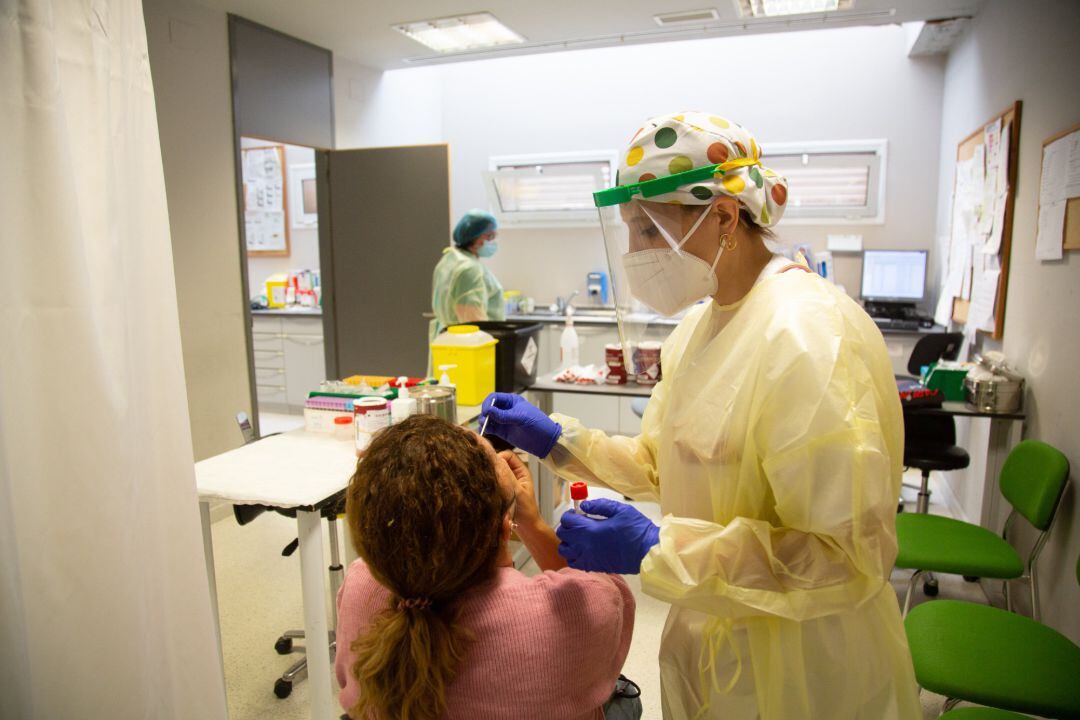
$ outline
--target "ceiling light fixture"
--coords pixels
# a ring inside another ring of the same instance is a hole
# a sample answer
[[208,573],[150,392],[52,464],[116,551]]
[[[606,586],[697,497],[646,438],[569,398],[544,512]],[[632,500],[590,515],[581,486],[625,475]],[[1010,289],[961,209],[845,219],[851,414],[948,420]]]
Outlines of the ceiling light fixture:
[[674,12],[658,14],[653,16],[655,23],[662,27],[667,27],[677,25],[709,23],[714,22],[720,19],[718,11],[714,8],[709,8],[705,9]]
[[500,23],[491,13],[483,12],[459,16],[405,23],[393,26],[394,29],[412,39],[440,53],[450,53],[468,50],[523,43],[525,38]]
[[734,0],[737,9],[740,16],[746,18],[770,17],[851,10],[855,0]]

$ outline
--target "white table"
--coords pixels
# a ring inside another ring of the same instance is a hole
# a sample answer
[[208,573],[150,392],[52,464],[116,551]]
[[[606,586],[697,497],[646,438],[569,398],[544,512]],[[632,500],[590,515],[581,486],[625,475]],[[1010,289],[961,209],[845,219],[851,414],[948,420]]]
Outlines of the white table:
[[333,694],[328,643],[318,640],[328,638],[330,629],[326,612],[325,566],[320,510],[344,491],[356,466],[355,442],[299,429],[265,439],[196,463],[196,478],[203,524],[204,544],[215,622],[218,614],[209,508],[212,501],[223,501],[235,504],[261,504],[284,508],[295,508],[298,534],[310,703],[312,720],[329,720],[340,716]]
[[[315,638],[329,638],[330,629],[326,609],[328,601],[325,585],[325,558],[321,528],[320,510],[343,493],[356,468],[355,442],[300,429],[272,436],[194,464],[202,523],[205,557],[220,653],[220,633],[210,516],[210,503],[220,501],[236,504],[257,504],[283,508],[295,508],[298,534],[310,703],[312,720],[334,720],[342,715],[333,694],[328,644],[318,643]],[[480,407],[464,406],[458,408],[458,423],[465,425],[479,417]],[[351,543],[346,542],[346,557],[352,558]]]

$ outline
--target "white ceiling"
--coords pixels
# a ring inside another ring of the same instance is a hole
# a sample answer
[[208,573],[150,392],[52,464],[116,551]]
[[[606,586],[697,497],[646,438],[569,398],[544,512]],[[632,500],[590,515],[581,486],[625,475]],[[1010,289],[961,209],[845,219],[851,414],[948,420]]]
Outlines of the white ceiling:
[[[391,28],[394,24],[487,10],[526,39],[526,46],[455,57],[450,60],[465,60],[535,52],[748,33],[773,32],[856,25],[875,25],[973,15],[981,0],[855,0],[853,10],[830,14],[827,22],[819,15],[784,20],[770,19],[742,22],[735,9],[735,0],[497,0],[255,0],[200,0],[203,4],[233,13],[328,49],[335,54],[374,68],[389,69],[448,61]],[[721,19],[707,25],[660,28],[653,19],[654,14],[715,7]]]

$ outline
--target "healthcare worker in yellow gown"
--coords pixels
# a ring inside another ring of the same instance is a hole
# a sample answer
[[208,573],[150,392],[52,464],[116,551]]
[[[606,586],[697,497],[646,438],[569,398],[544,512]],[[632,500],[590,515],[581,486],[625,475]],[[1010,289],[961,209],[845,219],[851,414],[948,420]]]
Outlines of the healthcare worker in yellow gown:
[[433,273],[433,290],[432,303],[435,319],[431,336],[454,324],[481,321],[505,321],[505,309],[502,286],[491,270],[481,262],[481,258],[491,258],[497,250],[497,221],[490,213],[476,209],[468,211],[459,221],[453,232],[453,246],[445,249]]
[[[617,294],[622,286],[652,310],[667,316],[691,308],[662,346],[662,380],[654,389],[637,438],[610,436],[557,413],[549,417],[516,395],[494,394],[483,405],[488,431],[535,455],[561,477],[610,488],[637,500],[658,501],[664,517],[658,527],[630,505],[600,498],[584,504],[589,517],[566,513],[560,523],[561,552],[573,568],[640,575],[644,592],[672,604],[660,648],[663,717],[783,720],[914,720],[922,717],[913,671],[890,574],[896,554],[894,515],[901,482],[902,417],[891,366],[881,334],[861,308],[831,283],[769,250],[764,242],[787,202],[787,182],[762,165],[760,148],[747,130],[720,116],[688,112],[649,119],[623,153],[615,188],[596,194]],[[617,296],[624,343],[650,311]]]

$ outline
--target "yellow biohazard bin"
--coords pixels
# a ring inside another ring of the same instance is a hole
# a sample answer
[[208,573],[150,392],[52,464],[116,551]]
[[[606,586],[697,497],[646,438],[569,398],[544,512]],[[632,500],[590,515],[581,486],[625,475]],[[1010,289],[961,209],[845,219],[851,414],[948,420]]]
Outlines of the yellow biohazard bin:
[[495,347],[498,341],[491,335],[472,325],[459,325],[448,328],[431,342],[432,364],[438,378],[443,374],[443,366],[454,366],[444,369],[451,382],[456,386],[456,399],[459,406],[478,406],[495,389]]

